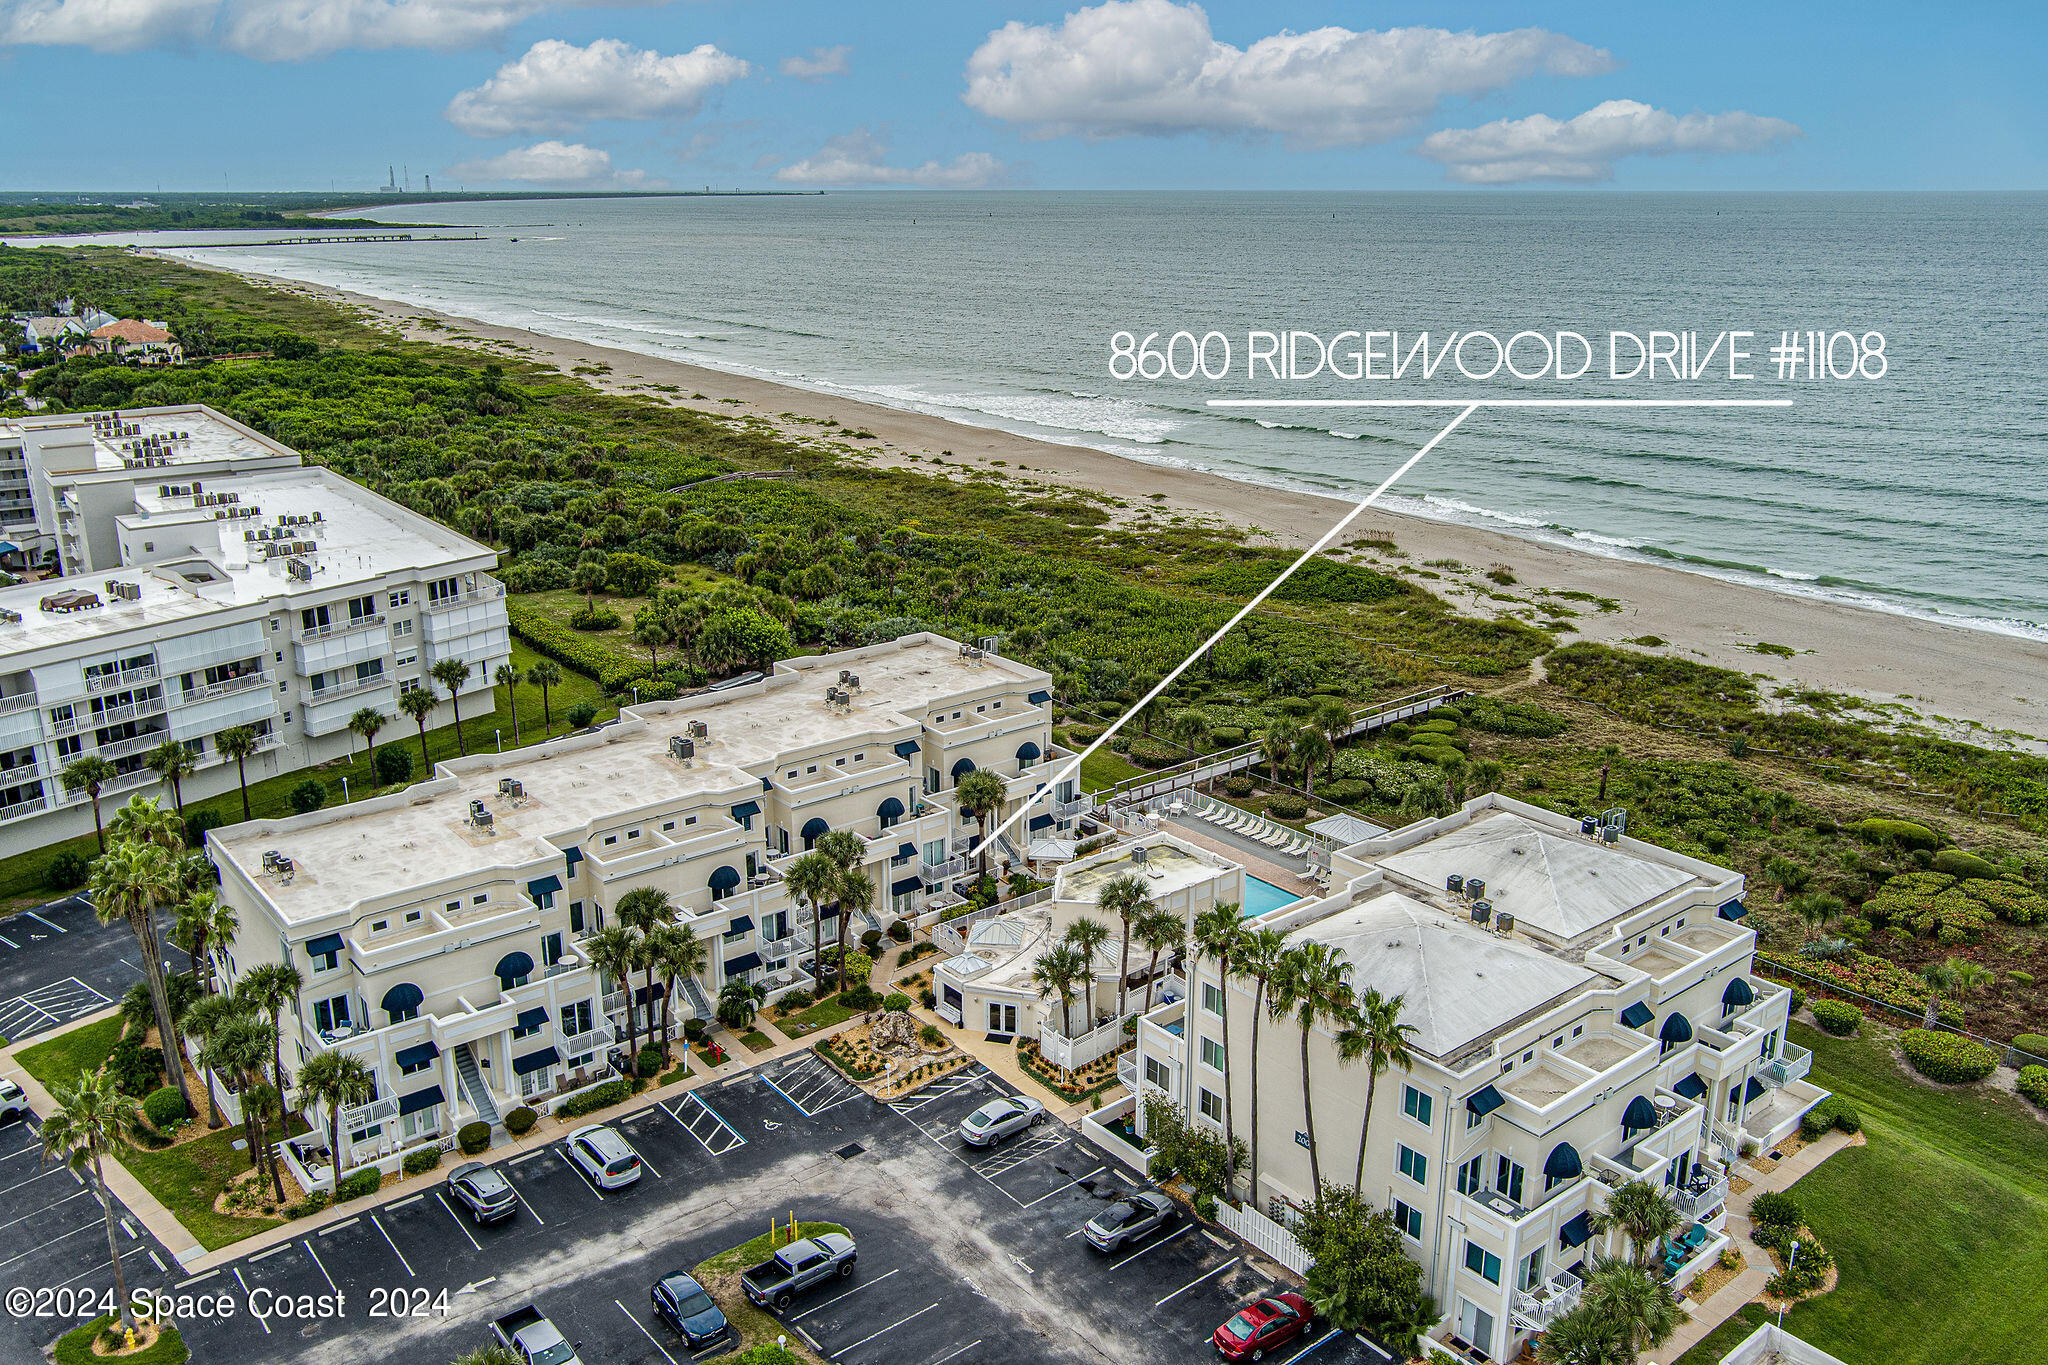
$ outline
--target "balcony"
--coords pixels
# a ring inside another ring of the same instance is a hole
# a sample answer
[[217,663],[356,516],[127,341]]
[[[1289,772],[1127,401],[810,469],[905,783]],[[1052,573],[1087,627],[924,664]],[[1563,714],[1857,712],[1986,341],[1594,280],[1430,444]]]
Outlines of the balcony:
[[1777,1057],[1766,1064],[1760,1073],[1766,1084],[1781,1087],[1804,1078],[1810,1070],[1812,1059],[1811,1051],[1787,1042],[1780,1042]]
[[1687,1222],[1706,1222],[1717,1209],[1724,1206],[1730,1188],[1725,1175],[1713,1178],[1696,1188],[1674,1189],[1671,1195],[1674,1205]]
[[51,721],[51,730],[59,735],[69,734],[81,729],[98,728],[161,713],[167,708],[163,696],[159,695],[99,711],[82,714],[74,713],[71,717]]
[[300,690],[305,705],[315,705],[376,690],[387,690],[393,685],[394,677],[380,674],[374,677],[323,688],[304,687]]
[[[169,731],[157,731],[106,744],[100,745],[97,751],[100,757],[110,760],[150,751],[171,738]],[[147,774],[152,781],[156,776],[152,770],[144,768],[138,771]],[[110,789],[114,784],[108,783],[102,790]]]
[[1095,802],[1092,796],[1084,796],[1071,801],[1056,801],[1051,805],[1056,821],[1063,823],[1094,810]]
[[591,1053],[601,1052],[609,1048],[615,1040],[615,1036],[610,1029],[602,1024],[587,1032],[562,1037],[559,1044],[561,1056],[565,1059]]
[[38,697],[33,691],[24,693],[0,696],[0,716],[35,708],[38,704]]
[[0,807],[0,821],[8,821],[42,811],[48,807],[49,801],[46,796],[37,796],[29,799]]
[[267,685],[269,678],[267,673],[259,671],[197,688],[185,690],[171,704],[175,706],[184,706],[215,699]]
[[369,615],[313,627],[299,627],[294,633],[294,639],[302,643],[308,643],[384,626],[386,618],[381,612]]
[[965,872],[968,866],[968,860],[961,856],[951,856],[939,863],[921,862],[920,867],[920,875],[927,887],[940,884]]
[[85,691],[95,694],[107,691],[119,691],[140,683],[155,680],[159,675],[159,668],[154,663],[147,665],[113,672],[88,675],[85,680]]
[[1515,1325],[1521,1329],[1540,1332],[1547,1330],[1552,1321],[1576,1308],[1581,1300],[1582,1282],[1568,1271],[1559,1270],[1530,1291],[1517,1290],[1513,1293],[1511,1305]]

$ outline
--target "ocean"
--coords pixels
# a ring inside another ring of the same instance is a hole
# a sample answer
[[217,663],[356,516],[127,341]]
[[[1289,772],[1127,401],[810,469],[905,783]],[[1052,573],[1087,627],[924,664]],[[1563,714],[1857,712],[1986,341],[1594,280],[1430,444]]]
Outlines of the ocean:
[[[1792,397],[1790,410],[1491,410],[1477,414],[1399,484],[1390,508],[1804,593],[2048,639],[2048,372],[2038,325],[2048,313],[2048,194],[1201,193],[924,193],[396,205],[379,218],[477,226],[486,240],[415,246],[330,245],[204,251],[207,263],[257,270],[1172,465],[1206,469],[1248,482],[1342,493],[1370,489],[1449,416],[1414,410],[1215,411],[1207,398],[1486,394]],[[1241,348],[1248,331],[1288,327],[1329,335],[1348,329],[1543,331],[1754,330],[1758,368],[1783,329],[1885,333],[1888,371],[1883,380],[1648,387],[1599,381],[1466,384],[1246,383]],[[1223,380],[1116,381],[1109,371],[1113,333],[1186,330],[1236,338],[1238,367]]]

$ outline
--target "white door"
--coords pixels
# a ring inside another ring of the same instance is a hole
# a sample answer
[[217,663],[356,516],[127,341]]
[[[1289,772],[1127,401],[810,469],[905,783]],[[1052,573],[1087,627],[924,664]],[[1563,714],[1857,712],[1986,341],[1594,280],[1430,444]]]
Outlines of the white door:
[[1493,1352],[1494,1321],[1492,1316],[1467,1299],[1460,1299],[1461,1306],[1458,1335],[1489,1357]]
[[990,1002],[987,1007],[988,1015],[988,1031],[992,1033],[1015,1033],[1017,1028],[1017,1006]]

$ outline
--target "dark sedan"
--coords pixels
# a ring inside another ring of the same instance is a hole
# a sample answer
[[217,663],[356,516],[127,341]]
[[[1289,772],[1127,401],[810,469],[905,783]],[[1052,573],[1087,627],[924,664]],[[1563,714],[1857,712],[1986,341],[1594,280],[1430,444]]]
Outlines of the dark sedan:
[[649,1292],[656,1315],[681,1337],[688,1347],[693,1351],[724,1338],[730,1329],[724,1314],[699,1283],[687,1273],[678,1270],[657,1282]]

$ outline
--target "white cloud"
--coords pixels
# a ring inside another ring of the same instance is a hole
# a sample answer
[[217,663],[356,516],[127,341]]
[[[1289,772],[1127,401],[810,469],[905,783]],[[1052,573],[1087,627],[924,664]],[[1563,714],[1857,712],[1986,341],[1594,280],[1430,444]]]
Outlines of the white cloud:
[[619,40],[599,39],[582,48],[552,38],[534,44],[520,59],[504,65],[481,86],[458,93],[447,107],[446,118],[464,132],[480,137],[571,131],[597,119],[685,119],[697,113],[708,94],[749,74],[750,64],[707,43],[675,56],[634,48]]
[[885,165],[888,141],[863,127],[846,134],[828,141],[817,153],[775,171],[776,180],[787,183],[842,186],[891,185],[931,188],[981,188],[1005,182],[1011,169],[987,153],[966,153],[944,163],[933,159],[914,167]]
[[1404,132],[1448,98],[1484,95],[1535,74],[1591,75],[1614,69],[1612,55],[1568,37],[1533,28],[1487,34],[1419,28],[1358,32],[1336,27],[1264,37],[1242,49],[1216,39],[1201,6],[1161,0],[1113,0],[1068,14],[1058,25],[1029,25],[1016,20],[993,32],[968,59],[964,102],[985,115],[1028,126],[1033,136],[1079,135],[1090,138],[1183,133],[1276,134],[1303,145],[1378,143]]
[[1612,179],[1616,159],[1633,155],[1757,153],[1804,134],[1792,122],[1739,111],[1679,116],[1634,100],[1609,100],[1567,121],[1544,115],[1499,120],[1477,128],[1442,130],[1422,140],[1418,152],[1445,165],[1448,178],[1477,185],[1539,180],[1588,182]]
[[462,183],[474,182],[491,183],[509,181],[564,188],[611,189],[665,189],[666,182],[648,177],[644,171],[616,169],[608,152],[581,144],[550,140],[490,157],[469,160],[449,167],[446,173]]
[[492,43],[519,23],[547,9],[584,7],[604,3],[636,3],[642,0],[0,0],[0,44],[84,46],[98,51],[129,51],[149,48],[213,46],[263,61],[294,61],[325,56],[338,51],[413,48],[452,50]]
[[848,72],[851,47],[840,45],[829,47],[812,47],[806,55],[783,58],[778,68],[782,75],[802,80],[816,82]]

